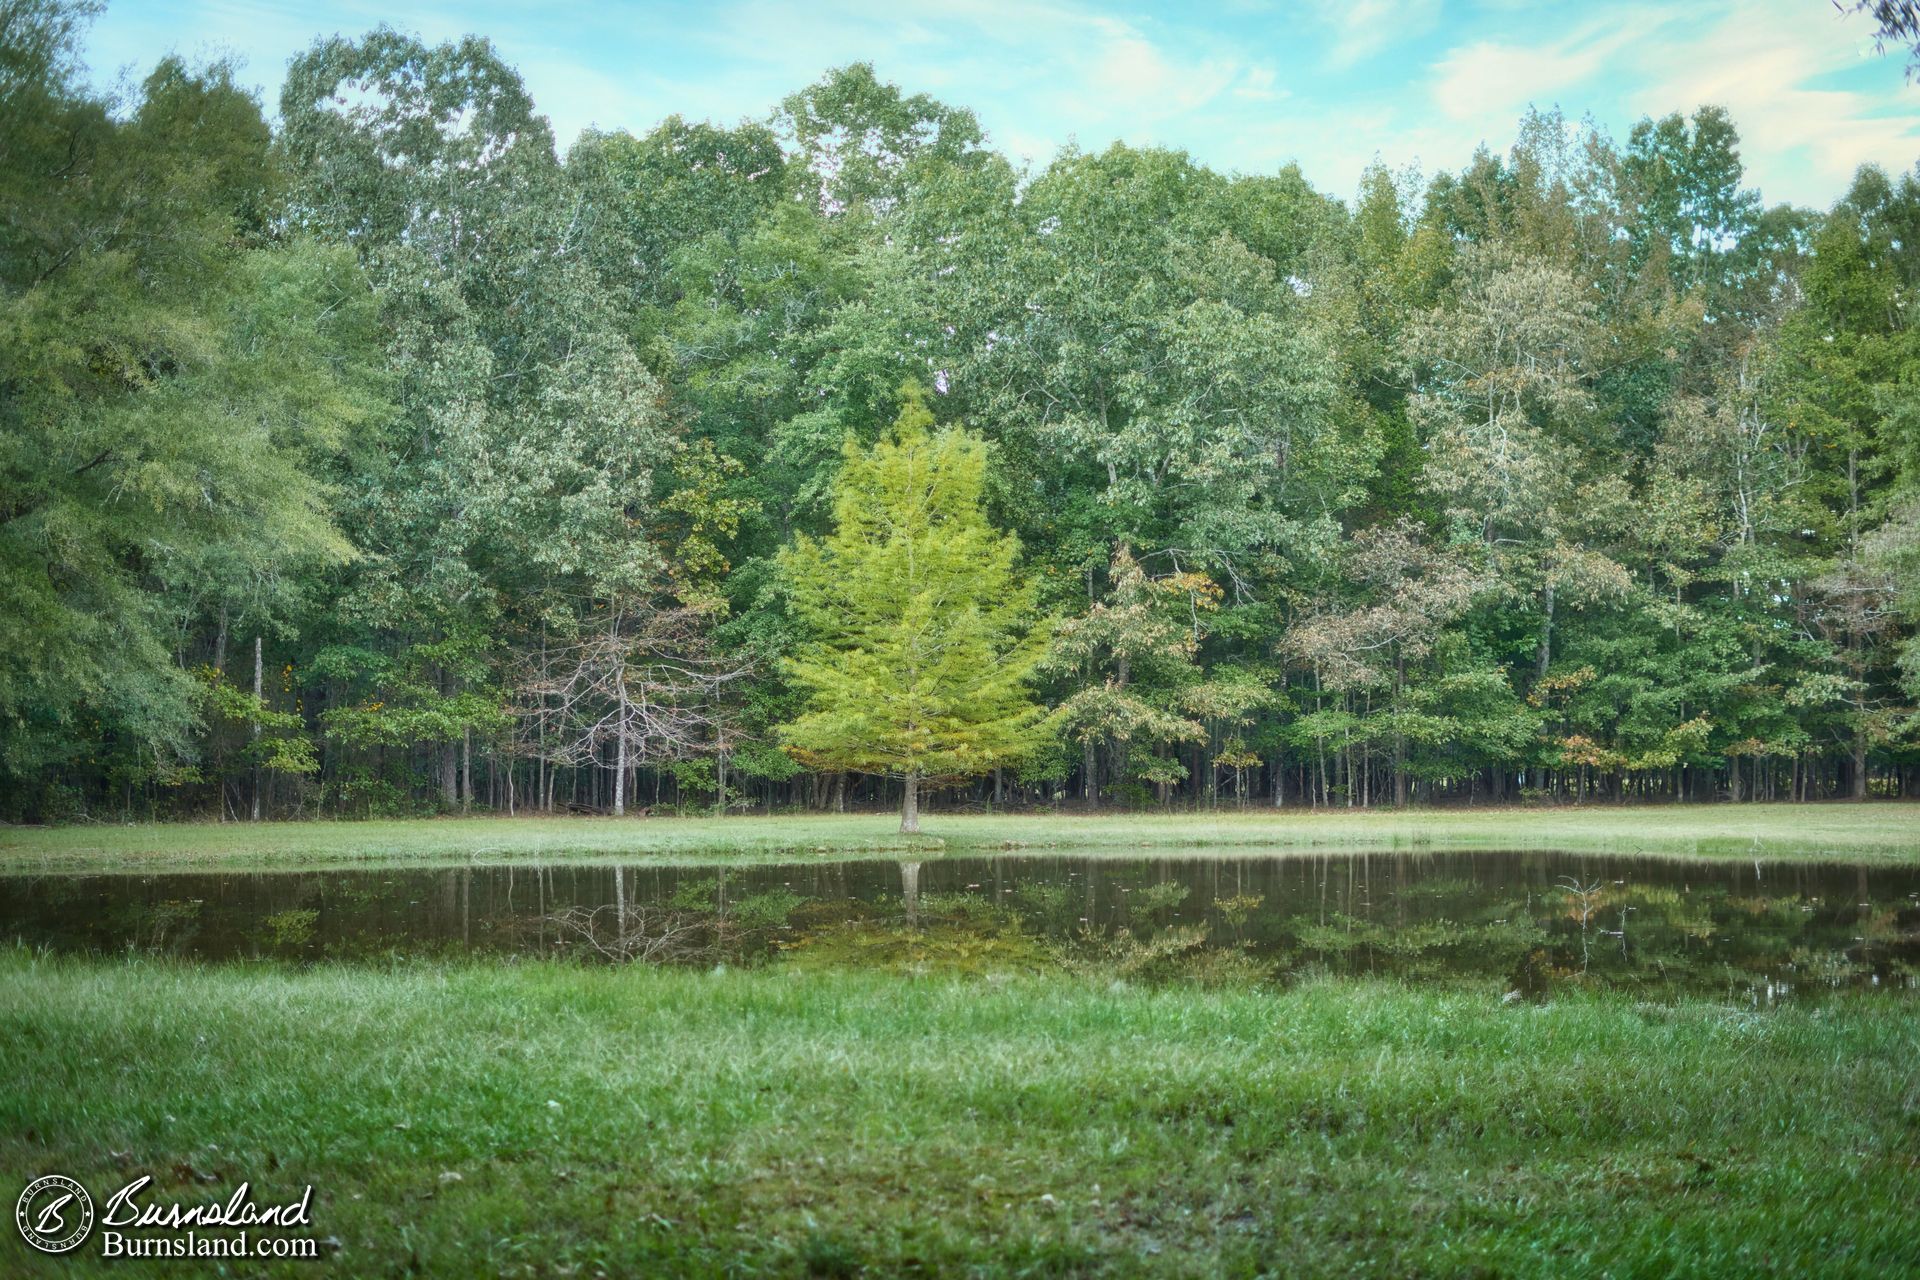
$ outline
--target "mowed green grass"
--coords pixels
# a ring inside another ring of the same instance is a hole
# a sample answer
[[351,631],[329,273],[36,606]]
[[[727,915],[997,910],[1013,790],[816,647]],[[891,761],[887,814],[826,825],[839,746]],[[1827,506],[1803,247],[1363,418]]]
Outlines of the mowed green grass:
[[[340,1241],[328,1261],[279,1264],[286,1275],[1590,1275],[1910,1275],[1920,1259],[1920,1012],[1909,998],[1862,998],[1758,1013],[1704,1001],[1657,1007],[1599,994],[1508,1006],[1495,990],[1323,981],[1288,990],[1136,989],[1080,980],[897,978],[874,973],[590,968],[548,963],[362,968],[199,968],[154,961],[44,959],[16,951],[0,957],[0,1161],[13,1179],[65,1171],[103,1195],[142,1171],[155,1174],[164,1199],[222,1195],[247,1178],[265,1199],[315,1185],[315,1233]],[[4,1274],[149,1274],[161,1264],[31,1256],[8,1229],[0,1261]],[[206,1262],[179,1261],[174,1274],[210,1274]]]
[[923,837],[903,838],[890,814],[664,818],[487,818],[311,823],[90,825],[0,828],[0,870],[35,871],[299,866],[314,868],[439,860],[618,858],[630,862],[760,861],[974,853],[1013,848],[1138,856],[1144,851],[1272,852],[1337,848],[1537,848],[1741,859],[1794,858],[1872,862],[1920,862],[1920,805],[1916,803],[1460,809],[1407,811],[1215,811],[1210,813],[927,815]]

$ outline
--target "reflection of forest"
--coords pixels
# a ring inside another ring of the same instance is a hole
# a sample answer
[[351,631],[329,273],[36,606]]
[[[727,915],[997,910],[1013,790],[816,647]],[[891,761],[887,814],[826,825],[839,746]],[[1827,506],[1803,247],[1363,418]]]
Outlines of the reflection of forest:
[[333,873],[12,878],[0,900],[0,930],[27,943],[63,950],[155,950],[207,957],[348,957],[579,949],[581,920],[597,930],[662,919],[741,960],[782,955],[841,963],[940,964],[938,954],[966,957],[965,969],[1081,963],[1091,956],[1122,964],[1204,953],[1232,953],[1241,969],[1281,978],[1317,973],[1505,979],[1524,992],[1568,982],[1775,995],[1844,986],[1911,991],[1920,962],[1920,872],[1813,864],[1696,863],[1533,853],[1342,854],[1312,857],[1124,861],[1021,857],[737,868],[674,868],[555,864]]

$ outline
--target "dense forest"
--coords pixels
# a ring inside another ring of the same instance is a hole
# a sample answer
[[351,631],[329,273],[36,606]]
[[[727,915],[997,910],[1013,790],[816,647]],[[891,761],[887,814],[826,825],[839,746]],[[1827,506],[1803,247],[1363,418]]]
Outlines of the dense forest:
[[[1713,107],[1638,123],[1623,141],[1545,111],[1520,120],[1512,148],[1430,175],[1373,167],[1349,200],[1318,191],[1300,172],[1218,174],[1178,151],[1118,145],[1021,169],[993,149],[968,110],[897,90],[864,64],[831,71],[758,120],[585,134],[563,154],[514,70],[481,38],[433,48],[387,28],[299,53],[273,114],[224,67],[167,59],[117,97],[90,90],[76,51],[94,5],[4,0],[0,28],[0,816],[14,820],[894,805],[923,778],[937,805],[1332,806],[1520,801],[1812,799],[1920,794],[1920,177],[1865,169],[1829,211],[1764,206],[1744,182],[1735,122]],[[876,731],[896,681],[945,720]],[[934,634],[941,658],[901,681],[898,657]]]

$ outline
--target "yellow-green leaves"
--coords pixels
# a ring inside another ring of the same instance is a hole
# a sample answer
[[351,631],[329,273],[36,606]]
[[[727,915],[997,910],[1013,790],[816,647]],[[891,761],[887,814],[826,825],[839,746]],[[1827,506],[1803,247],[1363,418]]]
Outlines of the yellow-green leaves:
[[910,386],[891,436],[865,451],[849,439],[834,496],[834,530],[824,539],[801,538],[781,559],[793,612],[812,637],[787,664],[788,675],[808,694],[807,712],[779,731],[789,752],[812,766],[909,777],[967,777],[988,771],[1030,749],[1039,715],[1026,684],[1042,652],[1043,634],[1033,618],[1032,593],[1017,569],[1018,541],[992,528],[982,508],[988,446],[959,428],[935,429],[922,392]]

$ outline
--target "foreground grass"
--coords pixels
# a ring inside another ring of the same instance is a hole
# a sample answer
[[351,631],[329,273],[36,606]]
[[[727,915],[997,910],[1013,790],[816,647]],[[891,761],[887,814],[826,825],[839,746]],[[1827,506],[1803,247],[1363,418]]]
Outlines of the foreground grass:
[[[315,1233],[340,1242],[328,1261],[281,1264],[290,1275],[956,1274],[1376,1275],[1907,1274],[1920,1258],[1920,1008],[1896,998],[1754,1014],[1701,1002],[1656,1008],[1605,995],[1507,1007],[1493,991],[1323,982],[1292,990],[1141,990],[1067,981],[970,982],[777,969],[712,973],[556,965],[208,970],[154,962],[45,960],[14,952],[0,962],[0,1168],[76,1175],[100,1195],[143,1172],[156,1175],[163,1199],[201,1200],[250,1178],[263,1198],[315,1185]],[[0,1272],[146,1272],[162,1264],[30,1256],[8,1231]]]
[[759,861],[973,853],[1019,847],[1138,856],[1144,851],[1276,852],[1338,848],[1535,848],[1727,858],[1801,858],[1885,863],[1920,862],[1920,803],[1879,802],[1862,804],[1463,809],[1408,811],[1218,811],[1213,813],[930,815],[920,839],[901,837],[889,815],[730,816],[723,818],[494,818],[247,824],[166,824],[0,828],[0,870],[26,871],[345,866],[426,861],[618,857],[625,862]]

